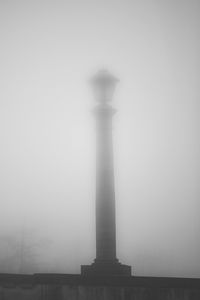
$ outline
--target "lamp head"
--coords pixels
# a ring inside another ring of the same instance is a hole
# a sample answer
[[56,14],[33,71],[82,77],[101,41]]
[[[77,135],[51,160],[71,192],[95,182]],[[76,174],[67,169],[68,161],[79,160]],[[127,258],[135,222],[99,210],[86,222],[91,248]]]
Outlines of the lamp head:
[[91,79],[91,83],[94,91],[96,100],[102,103],[106,103],[112,100],[112,98],[115,88],[116,84],[119,80],[106,70],[103,69],[103,70],[98,71]]

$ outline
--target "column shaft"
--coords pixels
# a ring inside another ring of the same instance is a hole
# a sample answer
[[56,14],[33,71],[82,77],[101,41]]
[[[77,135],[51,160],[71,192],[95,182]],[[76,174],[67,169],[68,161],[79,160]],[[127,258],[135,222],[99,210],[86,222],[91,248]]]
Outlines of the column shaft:
[[114,179],[113,153],[112,128],[112,117],[114,110],[110,106],[106,105],[100,105],[96,111],[97,116],[97,154],[96,161],[97,159],[96,190],[96,259],[106,261],[112,261],[116,260],[116,234],[115,211],[115,202]]

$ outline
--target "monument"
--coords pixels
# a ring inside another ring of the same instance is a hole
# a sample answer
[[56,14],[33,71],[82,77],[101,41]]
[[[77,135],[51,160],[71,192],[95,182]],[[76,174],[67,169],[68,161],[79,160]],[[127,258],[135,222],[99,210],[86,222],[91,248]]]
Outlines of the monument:
[[131,276],[131,267],[120,263],[116,256],[116,225],[115,202],[114,174],[113,157],[112,128],[112,118],[116,111],[108,104],[112,99],[115,86],[118,81],[118,79],[105,70],[100,70],[91,80],[92,86],[93,86],[98,104],[94,110],[96,121],[97,132],[96,175],[96,257],[93,264],[86,266],[81,266],[81,275],[98,275],[102,276],[109,275],[118,275]]
[[82,300],[117,300],[200,300],[200,278],[194,278],[142,277],[135,276],[131,276],[131,267],[121,264],[118,260],[116,254],[116,236],[114,178],[113,157],[112,134],[112,118],[115,111],[109,104],[116,84],[118,80],[109,73],[105,71],[101,71],[93,77],[92,83],[97,93],[96,96],[99,103],[94,110],[97,127],[97,172],[96,195],[96,258],[92,264],[81,268],[81,274],[59,274],[55,273],[31,274],[2,274],[0,269],[0,300],[67,300],[71,299]]

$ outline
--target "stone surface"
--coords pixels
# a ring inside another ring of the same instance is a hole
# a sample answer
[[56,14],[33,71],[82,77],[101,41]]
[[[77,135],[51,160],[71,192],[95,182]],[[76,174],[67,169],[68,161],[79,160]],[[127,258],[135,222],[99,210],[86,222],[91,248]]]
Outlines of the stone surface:
[[0,300],[200,300],[200,279],[168,278],[138,277],[109,276],[105,277],[88,277],[77,275],[53,274],[18,275],[5,274],[0,274]]

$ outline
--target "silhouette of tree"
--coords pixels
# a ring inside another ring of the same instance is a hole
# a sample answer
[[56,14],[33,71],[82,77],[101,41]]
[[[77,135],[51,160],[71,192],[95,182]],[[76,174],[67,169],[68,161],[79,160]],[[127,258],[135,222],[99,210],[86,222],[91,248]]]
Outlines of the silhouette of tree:
[[41,250],[50,245],[50,241],[45,238],[40,238],[34,235],[33,231],[27,230],[23,228],[20,234],[12,233],[0,237],[0,272],[23,273],[33,273],[38,271],[39,265],[39,259]]

